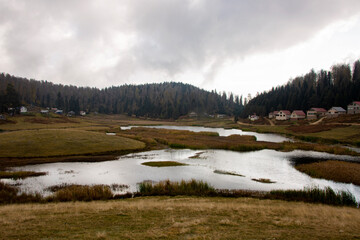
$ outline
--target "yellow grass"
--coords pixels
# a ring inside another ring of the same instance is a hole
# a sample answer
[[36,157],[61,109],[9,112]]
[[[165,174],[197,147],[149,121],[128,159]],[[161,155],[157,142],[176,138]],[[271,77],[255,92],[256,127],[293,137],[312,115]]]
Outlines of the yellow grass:
[[140,149],[145,147],[144,143],[134,140],[117,136],[109,136],[104,133],[67,129],[42,129],[40,130],[28,130],[0,133],[0,157],[34,157],[57,156],[89,154],[104,153],[114,151]]
[[169,197],[150,197],[133,199],[110,201],[56,203],[46,204],[33,204],[0,206],[0,235],[2,239],[355,239],[360,237],[360,210],[353,208],[325,206],[325,205],[288,202],[271,200],[263,200],[243,198],[237,199],[221,198]]

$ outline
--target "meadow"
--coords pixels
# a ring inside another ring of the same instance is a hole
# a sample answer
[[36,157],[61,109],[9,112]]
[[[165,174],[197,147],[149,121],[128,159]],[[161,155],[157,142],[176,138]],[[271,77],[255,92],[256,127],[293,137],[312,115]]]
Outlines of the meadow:
[[16,204],[0,206],[0,235],[2,239],[161,239],[355,239],[360,237],[359,225],[360,221],[360,214],[359,209],[346,207],[337,207],[325,205],[275,200],[262,200],[250,198],[192,197],[169,197],[163,196],[161,197],[146,197],[130,199],[105,201],[56,203],[40,204]]

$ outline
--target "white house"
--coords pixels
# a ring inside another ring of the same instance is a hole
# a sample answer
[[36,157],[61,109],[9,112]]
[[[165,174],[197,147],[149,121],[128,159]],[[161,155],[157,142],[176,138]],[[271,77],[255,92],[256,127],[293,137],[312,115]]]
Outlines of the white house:
[[291,112],[287,110],[281,110],[281,112],[280,110],[276,116],[276,120],[280,120],[282,121],[290,119],[291,115]]
[[336,117],[342,114],[346,114],[346,110],[341,107],[332,107],[332,108],[328,110],[327,115],[327,117]]
[[299,110],[294,110],[291,114],[291,119],[294,120],[305,119],[306,115],[304,112],[305,111]]
[[278,111],[272,111],[274,112],[270,112],[268,116],[269,118],[270,119],[275,118],[278,113]]
[[256,114],[252,114],[254,115],[249,116],[249,118],[251,121],[255,121],[259,119],[259,118]]
[[84,111],[80,111],[80,115],[83,116],[87,115],[86,114],[86,112]]
[[353,102],[347,106],[347,113],[350,114],[359,114],[360,112],[360,101],[355,101]]
[[25,106],[21,106],[20,111],[20,113],[27,113],[28,110],[27,109]]
[[43,114],[48,114],[49,112],[49,110],[45,109],[44,109],[40,111],[42,115]]

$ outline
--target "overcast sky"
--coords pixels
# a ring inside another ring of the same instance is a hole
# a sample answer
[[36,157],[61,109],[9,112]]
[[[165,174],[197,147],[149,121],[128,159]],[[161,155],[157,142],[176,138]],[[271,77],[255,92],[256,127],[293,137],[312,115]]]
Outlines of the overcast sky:
[[58,83],[101,88],[120,85],[170,81],[180,81],[210,90],[231,92],[241,95],[254,94],[285,83],[291,78],[307,73],[312,68],[329,70],[334,63],[350,63],[360,58],[360,0],[183,0],[27,0],[0,0],[0,72],[5,72],[13,75]]

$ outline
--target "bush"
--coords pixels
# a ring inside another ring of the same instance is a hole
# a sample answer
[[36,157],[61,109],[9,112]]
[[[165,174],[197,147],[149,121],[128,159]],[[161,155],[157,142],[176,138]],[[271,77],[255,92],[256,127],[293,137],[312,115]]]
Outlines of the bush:
[[172,182],[169,180],[159,182],[155,184],[151,182],[143,182],[139,184],[139,193],[143,196],[150,196],[163,195],[174,196],[178,195],[199,196],[208,196],[215,195],[216,193],[215,189],[207,183],[205,182],[192,179],[190,181]]
[[54,195],[49,197],[47,201],[58,201],[62,202],[67,201],[84,201],[101,200],[105,200],[112,199],[113,195],[110,187],[105,185],[82,186],[80,185],[70,185],[59,189],[54,193]]
[[351,206],[355,207],[359,204],[356,201],[354,196],[349,192],[343,191],[336,193],[332,188],[328,187],[323,190],[318,188],[309,188],[302,190],[274,190],[269,193],[266,197],[272,199],[277,199],[291,201],[299,201],[315,203],[320,203],[332,205],[345,206]]

